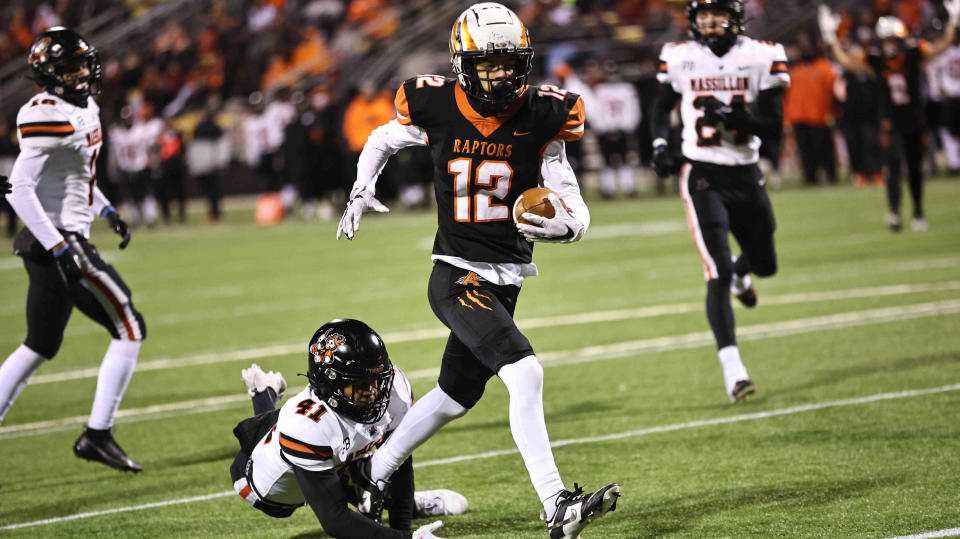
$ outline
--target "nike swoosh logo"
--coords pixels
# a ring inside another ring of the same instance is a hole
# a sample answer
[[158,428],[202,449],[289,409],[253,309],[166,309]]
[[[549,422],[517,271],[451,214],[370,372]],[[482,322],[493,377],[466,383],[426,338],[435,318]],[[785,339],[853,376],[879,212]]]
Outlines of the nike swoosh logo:
[[532,132],[524,132],[514,131],[514,136],[522,136],[530,134]]

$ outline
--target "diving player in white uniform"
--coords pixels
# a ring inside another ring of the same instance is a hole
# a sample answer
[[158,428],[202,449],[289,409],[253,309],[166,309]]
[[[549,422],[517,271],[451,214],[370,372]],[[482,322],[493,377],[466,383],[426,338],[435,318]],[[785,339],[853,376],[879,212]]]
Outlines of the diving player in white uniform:
[[56,355],[62,342],[63,333],[74,306],[107,329],[112,338],[99,370],[96,392],[87,427],[74,444],[75,456],[103,463],[120,470],[139,472],[142,466],[128,457],[110,434],[118,406],[133,373],[141,343],[147,334],[143,318],[133,305],[130,291],[113,267],[102,260],[94,246],[88,241],[91,222],[97,214],[107,219],[112,229],[123,238],[119,248],[125,248],[130,240],[128,227],[96,185],[96,163],[103,140],[98,107],[90,95],[98,88],[101,70],[96,50],[77,33],[62,27],[55,27],[39,35],[31,46],[29,60],[36,82],[45,90],[31,98],[18,112],[17,125],[21,151],[11,171],[12,192],[6,198],[26,226],[14,241],[14,252],[22,258],[30,280],[27,298],[27,335],[24,343],[8,356],[0,368],[0,422],[40,364]]
[[234,431],[242,447],[230,468],[235,489],[247,502],[268,515],[278,518],[288,517],[300,506],[308,504],[317,516],[325,532],[335,537],[348,539],[403,538],[428,539],[441,524],[437,521],[410,532],[411,517],[460,514],[467,509],[467,499],[451,490],[439,490],[414,493],[413,460],[408,458],[394,476],[389,486],[390,528],[348,509],[347,502],[357,505],[361,502],[354,481],[363,486],[369,483],[369,456],[392,433],[413,403],[411,388],[403,373],[393,365],[379,335],[363,322],[349,319],[337,319],[322,325],[308,343],[308,385],[278,410],[273,408],[287,385],[280,374],[265,373],[256,365],[242,371],[244,383],[253,399],[255,416],[238,424]]

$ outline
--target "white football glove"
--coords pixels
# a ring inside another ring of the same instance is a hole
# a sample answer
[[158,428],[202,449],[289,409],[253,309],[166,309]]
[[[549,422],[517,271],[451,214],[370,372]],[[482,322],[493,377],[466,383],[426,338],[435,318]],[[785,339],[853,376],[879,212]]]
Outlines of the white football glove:
[[944,6],[949,16],[949,22],[955,26],[960,20],[960,0],[944,0]]
[[373,192],[366,189],[361,189],[358,191],[351,192],[350,198],[337,228],[336,239],[339,240],[343,234],[351,241],[359,226],[360,221],[363,213],[368,210],[372,210],[379,213],[389,212],[388,208],[374,197]]
[[422,526],[413,532],[412,539],[443,539],[433,534],[433,531],[441,527],[443,522],[438,520],[432,523]]
[[520,223],[516,225],[521,234],[529,241],[535,242],[568,243],[579,240],[583,232],[583,226],[567,209],[556,194],[551,193],[548,198],[555,210],[554,218],[548,218],[527,212],[521,215],[531,224]]
[[841,20],[840,16],[833,13],[828,6],[824,4],[820,4],[818,11],[818,22],[823,41],[828,45],[832,46],[837,40],[836,32]]

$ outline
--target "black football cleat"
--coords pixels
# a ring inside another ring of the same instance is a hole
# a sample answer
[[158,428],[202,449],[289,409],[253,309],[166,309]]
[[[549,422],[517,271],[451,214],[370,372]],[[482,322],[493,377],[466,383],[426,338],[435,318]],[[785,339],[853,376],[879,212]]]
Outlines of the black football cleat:
[[136,473],[142,471],[142,466],[128,457],[121,447],[115,441],[109,431],[103,437],[91,436],[86,430],[76,441],[73,446],[73,450],[76,457],[92,461],[100,462],[121,471],[128,471]]
[[737,299],[747,308],[752,308],[756,306],[757,302],[757,294],[756,287],[751,283],[749,287],[741,293],[736,295]]
[[620,495],[620,486],[614,482],[590,494],[584,494],[582,487],[574,483],[574,491],[565,491],[560,494],[557,500],[557,509],[552,519],[547,522],[548,531],[551,539],[577,539],[584,528],[597,518],[603,517],[606,513],[614,511]]
[[737,381],[731,393],[730,398],[732,403],[736,403],[744,399],[749,395],[756,393],[756,386],[752,381],[748,379]]

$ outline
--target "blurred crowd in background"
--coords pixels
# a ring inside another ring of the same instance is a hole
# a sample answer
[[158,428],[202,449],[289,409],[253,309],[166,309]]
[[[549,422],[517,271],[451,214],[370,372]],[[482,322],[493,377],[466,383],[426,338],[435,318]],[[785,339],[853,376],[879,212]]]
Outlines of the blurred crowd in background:
[[[356,159],[370,130],[394,118],[393,93],[404,78],[423,73],[450,74],[447,40],[453,19],[470,2],[415,0],[229,0],[162,2],[143,0],[7,0],[0,9],[0,85],[25,74],[27,50],[36,34],[59,23],[77,29],[99,48],[104,71],[99,101],[108,135],[97,179],[110,198],[124,202],[126,215],[136,224],[184,222],[186,199],[202,195],[207,201],[207,221],[219,223],[223,195],[262,193],[276,210],[261,216],[266,223],[288,216],[326,220],[335,219],[354,177]],[[685,1],[655,0],[506,0],[530,29],[537,56],[532,81],[559,84],[586,97],[588,136],[567,149],[586,191],[608,197],[671,193],[673,182],[657,180],[649,168],[650,140],[646,121],[656,87],[656,60],[663,42],[687,39]],[[851,182],[861,186],[881,181],[877,116],[880,87],[868,77],[846,74],[825,55],[814,17],[816,2],[803,0],[746,0],[747,34],[786,44],[794,83],[785,100],[786,133],[782,141],[764,141],[763,154],[772,185],[778,186],[782,176],[800,175],[804,184]],[[874,22],[882,15],[898,15],[916,37],[936,37],[945,19],[939,0],[861,0],[836,6],[844,18],[840,33],[846,47],[872,47]],[[378,186],[379,198],[411,208],[430,206],[432,167],[427,149],[402,150],[388,166]],[[940,77],[960,78],[960,60],[927,65],[929,172],[960,172],[960,148],[954,135],[938,128],[936,105],[944,97]],[[0,173],[7,172],[17,154],[15,115],[20,104],[0,94]],[[139,23],[136,32],[118,42],[100,37],[115,27]],[[811,15],[792,23],[780,19],[800,8]],[[84,32],[89,21],[108,21],[91,32]]]

